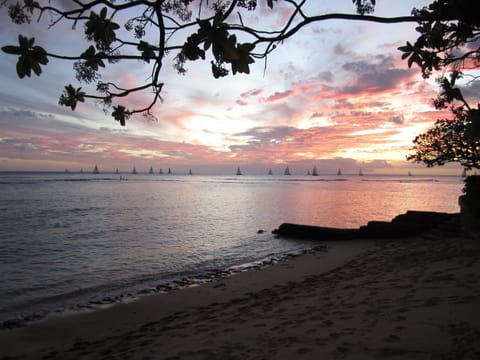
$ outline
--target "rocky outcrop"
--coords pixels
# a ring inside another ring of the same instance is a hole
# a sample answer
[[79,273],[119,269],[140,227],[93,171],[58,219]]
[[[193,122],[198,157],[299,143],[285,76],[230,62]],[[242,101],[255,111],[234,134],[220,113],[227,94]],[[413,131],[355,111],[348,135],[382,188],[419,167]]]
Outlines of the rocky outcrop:
[[393,238],[417,236],[430,231],[454,216],[458,217],[458,214],[452,214],[435,212],[417,211],[407,211],[409,212],[397,216],[390,222],[371,221],[365,226],[360,227],[359,232],[359,238]]
[[358,239],[393,238],[397,238],[417,236],[431,231],[440,225],[446,222],[457,221],[459,214],[419,211],[408,211],[407,213],[397,216],[389,222],[383,221],[371,221],[366,225],[356,229],[346,229],[316,226],[287,223],[281,224],[279,228],[274,230],[272,233],[284,237],[303,239],[311,239],[325,241]]
[[304,239],[335,240],[341,240],[352,239],[358,236],[358,229],[347,229],[324,227],[317,226],[303,225],[288,223],[282,223],[279,227],[271,232],[279,236],[293,238]]
[[465,195],[459,197],[459,201],[461,222],[462,233],[466,236],[480,240],[480,215],[472,209],[472,208],[468,203]]

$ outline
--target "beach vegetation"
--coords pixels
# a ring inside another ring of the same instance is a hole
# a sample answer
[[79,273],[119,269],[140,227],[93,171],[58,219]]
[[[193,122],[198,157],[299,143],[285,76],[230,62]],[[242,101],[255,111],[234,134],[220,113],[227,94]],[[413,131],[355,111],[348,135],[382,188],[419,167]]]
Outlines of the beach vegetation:
[[[427,7],[413,11],[413,15],[423,18],[416,29],[419,35],[415,43],[408,43],[398,49],[403,52],[402,58],[407,59],[409,66],[418,65],[424,78],[429,78],[432,74],[440,72],[437,81],[440,86],[440,92],[433,102],[436,109],[446,111],[450,116],[437,120],[432,128],[414,138],[413,154],[407,155],[408,160],[425,164],[429,167],[455,162],[467,169],[480,168],[480,108],[477,88],[480,83],[480,76],[476,75],[480,66],[480,2],[472,0],[437,0]],[[439,20],[447,13],[452,15],[455,20]]]
[[463,190],[465,194],[465,201],[468,206],[474,214],[480,217],[480,175],[470,175],[465,180],[465,186]]

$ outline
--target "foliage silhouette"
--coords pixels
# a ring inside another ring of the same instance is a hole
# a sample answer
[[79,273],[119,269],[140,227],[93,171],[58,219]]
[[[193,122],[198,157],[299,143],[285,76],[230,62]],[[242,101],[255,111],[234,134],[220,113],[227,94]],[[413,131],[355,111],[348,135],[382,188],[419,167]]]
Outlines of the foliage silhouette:
[[480,201],[479,203],[480,195],[480,175],[470,175],[465,180],[465,186],[463,190],[465,194],[465,200],[468,205],[471,209],[474,214],[478,217],[480,217]]
[[[462,92],[461,87],[458,83],[468,75],[471,79],[462,86],[479,84],[479,77],[472,75],[472,70],[479,69],[480,62],[480,2],[473,0],[436,0],[427,7],[419,10],[414,9],[413,14],[424,19],[416,29],[420,35],[414,44],[408,43],[398,49],[403,52],[402,58],[408,58],[408,65],[418,64],[425,79],[430,77],[434,71],[443,71],[442,75],[437,79],[441,89],[440,93],[434,101],[435,107],[440,110],[449,109],[453,117],[449,119],[438,119],[433,128],[429,129],[426,133],[418,135],[414,140],[414,154],[410,154],[407,159],[416,162],[422,162],[429,167],[440,165],[450,162],[457,162],[467,169],[480,168],[480,104],[475,108],[469,104]],[[438,21],[447,14],[452,16],[453,20]],[[475,102],[480,103],[476,97]]]
[[[248,26],[242,17],[242,13],[255,11],[258,5],[256,0],[219,0],[211,1],[175,0],[150,1],[144,0],[108,0],[74,1],[67,10],[60,3],[29,0],[0,0],[0,6],[6,8],[12,21],[27,26],[33,18],[40,19],[48,15],[51,19],[49,24],[51,28],[61,22],[69,22],[90,43],[86,49],[81,49],[74,55],[52,53],[40,46],[33,46],[35,39],[20,35],[18,45],[3,46],[2,50],[9,54],[18,56],[17,71],[19,77],[31,76],[32,69],[37,77],[50,58],[73,62],[73,67],[76,78],[80,83],[96,83],[96,91],[88,94],[79,87],[68,83],[60,97],[59,104],[75,110],[77,103],[89,100],[99,101],[112,116],[123,125],[131,115],[141,113],[152,118],[151,110],[157,102],[162,101],[161,94],[163,86],[160,73],[164,65],[163,61],[168,53],[175,53],[174,68],[181,74],[185,74],[187,62],[206,59],[208,53],[213,58],[210,62],[213,76],[218,78],[233,74],[250,74],[250,64],[259,59],[266,60],[269,54],[284,40],[293,36],[303,27],[311,23],[331,19],[345,19],[391,23],[418,20],[413,16],[390,18],[383,18],[367,15],[373,11],[375,0],[351,0],[357,13],[349,14],[331,14],[308,16],[303,11],[306,1],[284,1],[292,9],[291,15],[279,29],[265,31]],[[112,81],[103,80],[102,71],[115,65],[120,61],[141,61],[150,65],[150,76],[141,86],[125,89]],[[133,93],[151,92],[151,101],[144,107],[129,109],[120,104],[112,105]],[[278,0],[266,0],[267,6],[274,12]],[[127,17],[122,30],[118,19]],[[191,20],[194,10],[199,12],[196,20]],[[240,38],[249,40],[241,43]]]

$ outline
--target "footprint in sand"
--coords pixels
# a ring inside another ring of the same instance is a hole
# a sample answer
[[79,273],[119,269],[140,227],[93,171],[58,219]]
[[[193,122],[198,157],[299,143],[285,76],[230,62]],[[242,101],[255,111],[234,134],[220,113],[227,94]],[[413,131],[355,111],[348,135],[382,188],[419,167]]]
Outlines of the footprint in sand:
[[348,347],[340,345],[341,346],[337,346],[336,349],[336,351],[343,354],[344,353],[348,352],[350,349]]
[[266,327],[266,324],[262,323],[255,323],[257,324],[253,324],[253,327],[257,328],[262,327]]
[[331,326],[333,325],[333,321],[328,319],[324,321],[323,320],[323,324],[326,326]]
[[301,348],[297,350],[296,353],[300,355],[303,355],[308,353],[312,351],[311,350],[310,348]]
[[384,341],[389,342],[395,342],[401,339],[400,338],[400,337],[396,335],[392,334],[393,335],[389,335],[386,339],[385,337]]
[[423,305],[427,307],[430,307],[435,306],[439,304],[439,299],[437,298],[430,298],[425,301]]

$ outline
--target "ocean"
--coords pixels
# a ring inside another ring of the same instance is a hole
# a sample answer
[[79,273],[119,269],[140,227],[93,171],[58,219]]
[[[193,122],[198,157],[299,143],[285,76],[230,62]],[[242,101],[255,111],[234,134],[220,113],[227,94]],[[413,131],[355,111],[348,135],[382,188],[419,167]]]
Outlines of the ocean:
[[9,326],[37,320],[52,314],[87,310],[129,300],[141,295],[193,284],[281,259],[289,254],[300,253],[320,244],[316,242],[277,238],[270,232],[285,222],[347,228],[358,227],[372,220],[388,220],[408,210],[421,210],[458,213],[458,197],[462,194],[463,182],[460,177],[390,176],[227,176],[126,174],[0,173],[0,325]]

